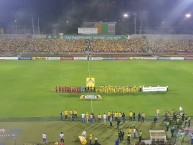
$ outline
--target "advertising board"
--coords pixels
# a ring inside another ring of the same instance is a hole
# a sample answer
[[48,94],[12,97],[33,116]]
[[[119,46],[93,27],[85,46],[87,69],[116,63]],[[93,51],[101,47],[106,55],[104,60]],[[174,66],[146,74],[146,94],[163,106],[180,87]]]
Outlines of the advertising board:
[[18,60],[18,57],[0,57],[0,60]]
[[97,34],[98,32],[97,28],[78,28],[78,34]]
[[74,57],[60,57],[60,60],[74,60]]
[[160,87],[161,86],[154,87],[151,86],[147,87],[142,87],[142,92],[167,92],[168,90],[168,86],[164,86]]

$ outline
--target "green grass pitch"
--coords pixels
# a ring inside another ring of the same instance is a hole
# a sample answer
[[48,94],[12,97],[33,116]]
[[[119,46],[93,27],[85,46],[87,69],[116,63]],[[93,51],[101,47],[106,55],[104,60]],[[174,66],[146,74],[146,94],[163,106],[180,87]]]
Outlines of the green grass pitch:
[[[79,98],[81,94],[73,94],[55,93],[55,86],[61,85],[66,86],[85,86],[86,77],[91,76],[95,78],[96,86],[107,85],[148,86],[169,86],[169,91],[165,93],[146,93],[124,94],[99,94],[104,99],[97,101],[93,101],[93,110],[95,114],[102,113],[106,113],[109,111],[118,111],[125,112],[127,116],[130,110],[137,112],[145,112],[146,116],[155,116],[157,108],[160,108],[162,114],[167,109],[178,109],[181,105],[187,114],[193,116],[192,108],[193,66],[193,61],[114,61],[47,61],[40,60],[36,61],[0,61],[0,96],[1,100],[0,111],[0,119],[20,118],[43,117],[58,117],[61,110],[78,109],[79,114],[82,112],[91,112],[91,105],[89,100],[80,100]],[[36,129],[39,135],[33,137],[33,141],[41,138],[41,129]],[[1,126],[6,126],[5,122],[0,122]],[[113,144],[108,142],[104,145]],[[27,140],[24,136],[23,140]],[[26,127],[24,122],[24,128]]]

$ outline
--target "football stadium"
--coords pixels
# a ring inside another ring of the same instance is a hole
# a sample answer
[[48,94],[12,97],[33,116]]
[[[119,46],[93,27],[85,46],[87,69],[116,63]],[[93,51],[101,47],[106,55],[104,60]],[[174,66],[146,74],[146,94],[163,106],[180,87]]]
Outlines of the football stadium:
[[[1,100],[0,111],[0,145],[117,145],[186,145],[193,144],[193,125],[191,120],[193,116],[192,108],[193,64],[193,24],[192,13],[193,2],[186,0],[182,2],[170,0],[144,1],[121,0],[118,2],[114,0],[104,1],[94,1],[90,0],[86,3],[76,1],[70,2],[66,0],[58,2],[50,0],[47,1],[47,8],[43,8],[44,2],[31,1],[27,2],[18,0],[14,2],[2,0],[0,4],[0,41],[0,96]],[[167,21],[161,21],[161,25],[156,24],[166,12],[160,11],[164,8],[171,11],[171,15],[166,15]],[[60,12],[65,15],[65,25],[61,21],[51,22],[61,18]],[[154,17],[155,6],[161,6],[157,10],[157,18]],[[177,24],[177,19],[183,16],[183,20]],[[113,19],[118,17],[122,17],[117,22]],[[97,10],[97,16],[92,10]],[[48,17],[48,13],[54,15]],[[111,15],[114,10],[118,10]],[[30,6],[32,11],[28,10]],[[11,23],[10,18],[14,20]]]

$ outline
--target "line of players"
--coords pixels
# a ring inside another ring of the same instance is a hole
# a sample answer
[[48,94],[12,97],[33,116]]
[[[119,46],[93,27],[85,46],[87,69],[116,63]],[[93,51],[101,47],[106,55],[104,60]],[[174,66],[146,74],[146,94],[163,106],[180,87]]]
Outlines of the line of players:
[[[106,114],[107,113],[100,114],[99,112],[99,114],[95,116],[94,113],[82,113],[81,116],[81,121],[84,123],[94,123],[96,121],[101,122],[102,120],[105,124],[107,120],[110,121],[110,119],[115,120],[113,121],[118,121],[119,118],[119,120],[121,119],[124,123],[126,119],[126,117],[131,121],[135,121],[136,119],[140,122],[144,122],[145,118],[145,113],[141,113],[139,112],[136,117],[136,115],[135,112],[130,111],[128,115],[127,117],[125,114],[124,112],[116,112],[110,111]],[[62,120],[70,120],[72,121],[77,120],[78,116],[78,112],[77,109],[73,109],[75,110],[67,110],[63,111],[60,113],[61,119]]]
[[77,93],[86,92],[95,92],[95,90],[96,92],[95,87],[87,87],[81,86],[83,87],[77,86],[78,87],[68,86],[56,86],[55,89],[55,91],[61,93],[66,92],[70,93],[73,92]]
[[140,92],[141,88],[137,86],[131,86],[133,87],[125,86],[113,86],[107,85],[109,86],[100,86],[98,90],[97,88],[97,92],[104,93],[133,93]]
[[137,86],[130,87],[128,86],[113,86],[107,85],[109,86],[98,86],[100,87],[96,89],[95,87],[87,87],[81,86],[83,87],[77,86],[78,87],[68,86],[57,86],[55,87],[55,91],[60,93],[65,92],[74,92],[78,93],[85,92],[96,92],[94,91],[101,93],[133,93],[140,92],[141,90],[141,88]]
[[76,92],[81,93],[82,91],[82,87],[78,86],[77,87],[65,86],[56,86],[55,89],[56,92],[61,92],[59,93],[66,92]]

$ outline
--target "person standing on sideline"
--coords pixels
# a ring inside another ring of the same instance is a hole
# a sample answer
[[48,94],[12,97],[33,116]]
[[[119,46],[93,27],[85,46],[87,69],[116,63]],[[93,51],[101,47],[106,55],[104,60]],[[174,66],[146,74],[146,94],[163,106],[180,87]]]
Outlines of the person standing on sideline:
[[166,123],[166,131],[170,130],[169,129],[170,122],[168,120]]
[[85,122],[85,115],[84,111],[81,115],[82,121],[84,124]]
[[156,111],[157,118],[159,118],[160,114],[160,110],[159,107]]
[[141,143],[142,137],[142,131],[140,129],[139,134],[139,143]]
[[55,88],[56,94],[58,91],[58,86],[56,86]]
[[98,117],[98,122],[102,122],[101,121],[102,116],[99,112]]
[[92,114],[91,112],[90,116],[89,120],[90,118],[90,122],[92,125],[93,121],[93,112]]
[[141,113],[139,111],[138,116],[138,122],[142,121],[141,120]]
[[42,139],[43,143],[47,144],[47,137],[45,133],[42,134]]
[[92,140],[93,136],[91,132],[89,136],[90,144],[91,145],[92,145]]
[[122,140],[121,135],[122,137],[122,131],[120,129],[118,132],[118,138],[120,143]]
[[121,122],[119,118],[117,120],[117,128],[119,131],[120,122]]
[[105,113],[103,115],[103,122],[106,123],[106,121],[107,117]]
[[122,120],[124,124],[125,122],[125,113],[123,111],[122,116]]
[[63,120],[63,114],[64,116],[63,111],[63,109],[60,114],[61,120]]
[[121,135],[121,139],[123,142],[124,138],[124,131],[122,129],[121,133],[122,131]]
[[112,127],[112,122],[113,120],[111,116],[109,120],[110,124],[110,127]]
[[145,118],[145,113],[142,113],[141,118],[141,122],[144,122]]
[[95,138],[94,145],[98,145],[98,138]]
[[134,140],[136,137],[136,128],[134,126],[133,130]]
[[131,135],[128,131],[127,138],[127,144],[130,144],[131,139]]
[[174,131],[175,129],[173,125],[170,129],[172,139],[174,136]]
[[154,118],[153,122],[156,123],[158,119],[159,118],[155,117]]
[[120,111],[118,114],[118,118],[121,119],[122,117],[122,113]]
[[118,117],[118,113],[116,111],[114,115],[115,117],[115,121],[117,121]]
[[65,120],[68,120],[68,110],[65,110],[64,113]]
[[185,136],[185,132],[183,130],[181,133],[181,143],[185,142],[184,141]]
[[89,119],[89,113],[87,111],[86,116],[86,123],[88,123]]
[[71,121],[73,121],[73,111],[71,110],[69,110],[70,118]]
[[108,117],[108,121],[110,121],[111,114],[110,110],[107,115]]
[[82,136],[86,138],[86,131],[83,131],[82,134]]
[[132,128],[130,126],[128,132],[130,134],[132,134]]
[[119,145],[119,139],[116,139],[115,144],[115,145]]
[[62,131],[59,135],[60,139],[60,142],[63,143],[64,143],[64,135]]
[[137,120],[135,118],[135,112],[133,112],[133,121]]
[[78,113],[77,109],[74,109],[74,118],[77,119],[77,115]]
[[183,109],[180,105],[179,110],[181,113],[183,110]]
[[129,113],[129,119],[131,122],[133,118],[133,114],[131,110]]

